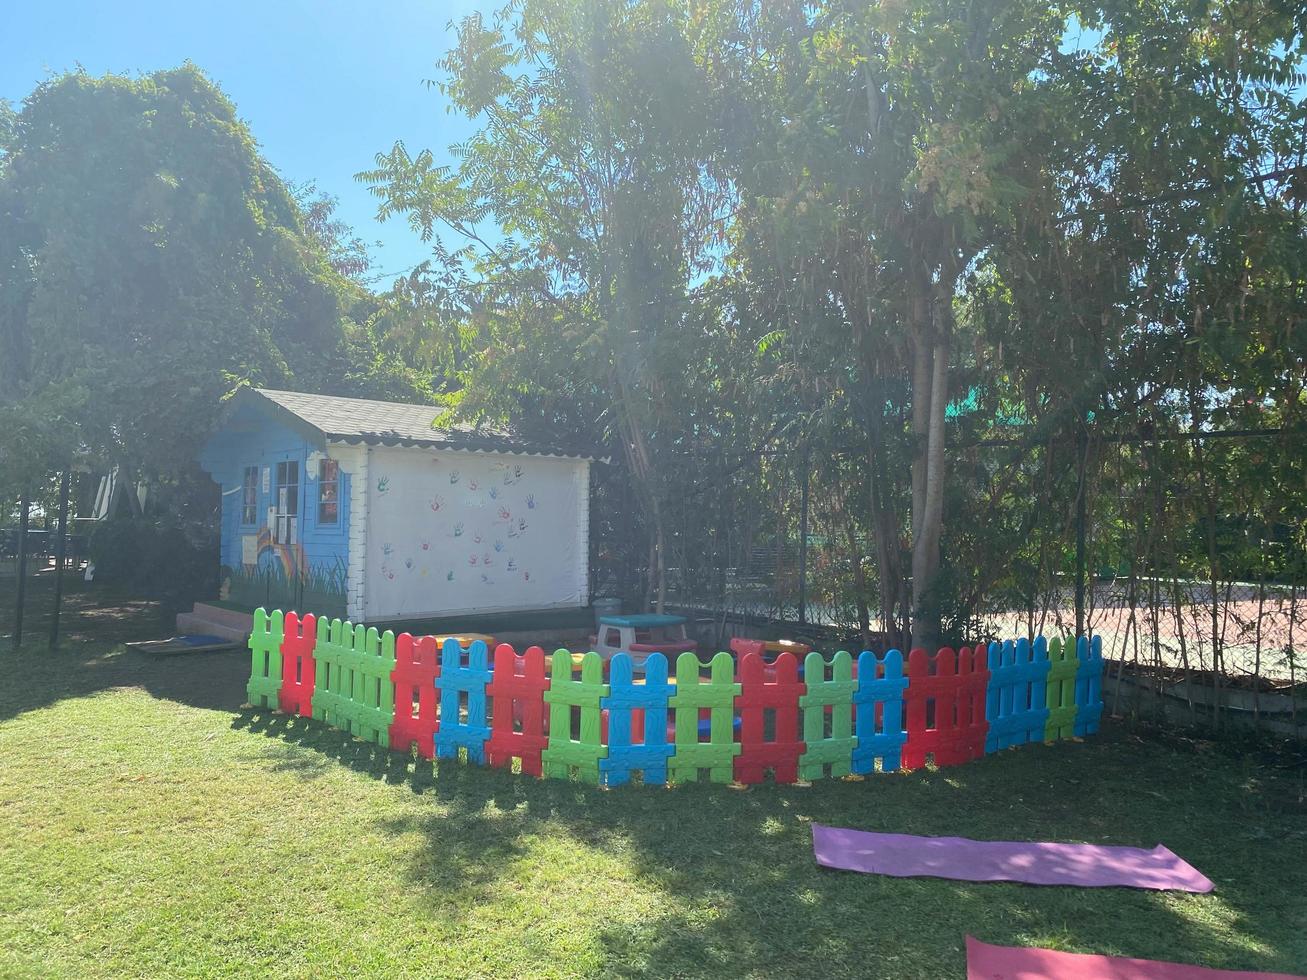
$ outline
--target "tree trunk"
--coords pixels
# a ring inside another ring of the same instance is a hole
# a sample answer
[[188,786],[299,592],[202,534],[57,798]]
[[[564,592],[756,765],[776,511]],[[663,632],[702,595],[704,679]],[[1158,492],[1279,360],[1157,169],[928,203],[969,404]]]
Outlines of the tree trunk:
[[[914,473],[914,519],[920,512],[920,521],[913,520],[913,600],[912,645],[932,651],[938,647],[941,634],[941,612],[938,592],[946,462],[945,453],[945,419],[948,396],[948,379],[952,317],[952,280],[943,275],[938,285],[932,311],[932,343],[928,345],[924,336],[918,335],[918,356],[913,379],[925,373],[925,365],[929,365],[928,403],[914,384],[913,398],[914,430],[917,426],[918,408],[927,406],[924,445],[919,445],[917,459],[922,471],[919,507],[917,477]],[[920,351],[929,351],[927,358],[922,358]]]

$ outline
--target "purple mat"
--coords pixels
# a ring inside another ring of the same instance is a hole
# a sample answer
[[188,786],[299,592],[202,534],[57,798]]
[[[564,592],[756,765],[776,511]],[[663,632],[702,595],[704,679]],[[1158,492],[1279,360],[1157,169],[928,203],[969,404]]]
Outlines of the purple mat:
[[867,832],[813,824],[813,847],[817,862],[825,867],[898,877],[926,876],[971,881],[1010,881],[1030,884],[1090,887],[1128,887],[1195,892],[1211,892],[1214,883],[1161,844],[1150,851],[1132,847],[1058,843],[981,841],[950,837],[931,837]]

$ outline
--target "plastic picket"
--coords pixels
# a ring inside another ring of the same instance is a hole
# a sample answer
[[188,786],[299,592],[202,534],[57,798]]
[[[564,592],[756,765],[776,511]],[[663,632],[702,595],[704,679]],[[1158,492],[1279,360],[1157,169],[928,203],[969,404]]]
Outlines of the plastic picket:
[[1046,641],[1041,637],[1032,645],[1027,638],[1000,643],[990,642],[987,655],[990,676],[986,700],[986,716],[989,723],[984,750],[989,753],[1043,739],[1049,713],[1047,706],[1046,681],[1050,669]]
[[601,700],[601,707],[608,712],[608,753],[598,761],[602,785],[617,786],[629,782],[632,774],[639,770],[643,783],[664,784],[667,780],[668,761],[676,747],[667,741],[667,722],[670,696],[673,688],[669,683],[666,657],[658,652],[645,658],[643,683],[636,684],[634,662],[628,653],[620,652],[612,657],[610,664],[609,695]]
[[343,655],[342,661],[351,680],[351,697],[341,705],[340,712],[349,722],[349,731],[355,736],[388,748],[390,727],[393,722],[395,709],[394,685],[391,679],[395,664],[395,636],[390,630],[380,635],[375,627],[365,628],[360,624],[354,628],[354,647]]
[[[804,780],[818,779],[824,775],[824,767],[829,764],[831,777],[851,775],[856,739],[853,733],[853,699],[856,686],[852,676],[853,660],[847,651],[838,651],[830,662],[830,676],[827,680],[827,663],[819,652],[812,651],[804,659],[804,681],[806,690],[799,700],[803,715],[804,752],[800,758],[799,775]],[[824,732],[827,718],[831,721],[831,732],[829,736]]]
[[276,609],[269,615],[261,606],[253,613],[253,628],[247,644],[251,652],[251,672],[247,687],[247,700],[256,707],[277,708],[282,682],[283,613]]
[[[798,735],[799,704],[807,686],[798,679],[798,663],[792,653],[781,652],[773,665],[766,664],[760,652],[752,651],[744,654],[739,660],[740,694],[735,701],[740,720],[740,752],[734,760],[734,774],[737,781],[747,784],[762,783],[769,768],[778,784],[797,782],[799,760],[806,747]],[[770,709],[774,717],[772,739],[766,739],[765,715]]]
[[[700,678],[701,663],[693,652],[684,652],[676,660],[676,691],[668,701],[674,712],[675,736],[675,751],[670,760],[669,773],[673,781],[697,781],[701,770],[707,768],[711,782],[730,783],[733,777],[733,760],[741,751],[741,746],[734,741],[734,704],[742,686],[734,681],[734,663],[729,653],[718,652],[709,663],[709,679]],[[700,742],[699,715],[705,708],[709,713],[708,741]]]
[[[906,727],[907,736],[903,752],[903,766],[910,769],[921,768],[929,755],[937,766],[956,765],[982,756],[988,726],[985,720],[985,699],[989,670],[978,666],[987,658],[985,648],[977,647],[975,653],[964,646],[958,653],[945,646],[932,658],[923,649],[914,649],[909,656],[909,684],[905,693]],[[933,727],[928,727],[928,707],[933,707]]]
[[313,717],[337,728],[345,728],[348,723],[341,714],[342,707],[352,693],[346,686],[346,673],[342,664],[342,658],[347,644],[352,647],[354,630],[351,623],[332,618],[322,629],[322,621],[318,625],[318,634],[314,652],[315,664],[315,687],[311,703]]
[[282,711],[307,717],[312,715],[311,704],[315,681],[315,664],[313,652],[316,644],[316,619],[313,614],[306,614],[302,619],[293,611],[285,614],[283,640],[281,646],[282,682],[279,694],[279,704]]
[[1075,698],[1076,676],[1079,669],[1079,662],[1076,655],[1076,645],[1070,639],[1064,640],[1055,637],[1048,646],[1050,666],[1046,686],[1046,702],[1049,712],[1044,734],[1046,742],[1073,736],[1077,712]]
[[542,754],[548,743],[544,725],[544,693],[550,685],[545,672],[543,650],[538,646],[529,647],[520,658],[510,644],[500,644],[495,649],[493,670],[488,692],[491,702],[491,735],[486,747],[488,763],[493,766],[510,768],[514,758],[520,759],[522,774],[539,777],[542,773]]
[[[603,667],[601,658],[594,652],[587,652],[582,659],[579,681],[574,676],[570,650],[560,649],[553,654],[550,687],[542,693],[544,701],[550,705],[548,745],[542,753],[544,776],[552,778],[568,778],[570,769],[575,767],[579,779],[591,783],[599,783],[599,761],[607,756],[607,747],[601,744],[601,702],[609,693],[609,685],[603,682]],[[579,738],[572,738],[572,708],[579,709]]]
[[390,729],[390,746],[399,751],[406,751],[416,744],[419,755],[429,760],[434,758],[434,738],[440,724],[439,703],[436,685],[440,672],[440,652],[434,635],[417,638],[406,632],[398,635],[395,642],[395,666],[391,676],[395,691],[395,710]]
[[1084,636],[1079,638],[1077,644],[1077,668],[1075,684],[1075,698],[1076,710],[1074,726],[1074,734],[1080,738],[1097,733],[1104,706],[1102,698],[1102,684],[1104,668],[1101,637],[1095,636],[1088,642]]
[[[441,724],[434,736],[436,757],[442,759],[457,758],[459,748],[465,749],[469,763],[485,764],[485,746],[491,734],[487,719],[486,688],[491,679],[486,642],[475,640],[467,651],[464,665],[464,652],[455,637],[447,637],[443,645],[440,660],[440,673],[435,682],[439,695]],[[460,703],[465,700],[466,718],[461,710]]]
[[903,659],[900,651],[891,648],[881,659],[869,651],[860,652],[857,662],[857,688],[853,696],[856,746],[852,756],[852,772],[863,776],[874,771],[876,759],[880,758],[882,771],[891,772],[900,769],[903,748],[906,738],[903,723],[904,693],[910,682],[903,672]]

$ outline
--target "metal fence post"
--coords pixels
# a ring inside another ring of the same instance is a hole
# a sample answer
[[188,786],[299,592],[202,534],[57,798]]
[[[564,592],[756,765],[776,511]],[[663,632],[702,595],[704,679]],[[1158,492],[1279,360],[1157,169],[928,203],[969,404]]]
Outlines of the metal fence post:
[[51,648],[55,647],[58,640],[62,599],[64,566],[67,554],[67,539],[70,486],[70,469],[65,469],[61,477],[58,528],[58,539],[56,551],[56,563],[53,607],[49,640]]
[[806,582],[809,512],[810,482],[810,448],[805,446],[803,457],[803,479],[801,499],[799,557],[799,605],[798,618],[800,624],[806,624],[807,620],[806,600],[807,596]]
[[23,630],[23,619],[25,595],[25,581],[27,561],[27,539],[30,515],[30,492],[25,486],[21,493],[20,502],[21,511],[18,542],[15,623],[13,637],[13,645],[16,650],[21,645]]
[[1076,510],[1075,605],[1076,637],[1085,635],[1086,544],[1086,461],[1088,442],[1086,432],[1082,426],[1077,442],[1079,456],[1078,465],[1078,480]]

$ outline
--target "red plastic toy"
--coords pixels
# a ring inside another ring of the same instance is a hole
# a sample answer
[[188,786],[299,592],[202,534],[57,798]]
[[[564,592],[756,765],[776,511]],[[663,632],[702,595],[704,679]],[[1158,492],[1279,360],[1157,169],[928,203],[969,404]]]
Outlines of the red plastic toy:
[[513,758],[520,758],[522,773],[539,777],[542,772],[541,753],[548,743],[545,727],[543,693],[550,683],[545,671],[545,654],[539,646],[530,646],[520,658],[510,644],[500,644],[495,650],[492,678],[486,692],[491,699],[491,734],[487,744],[487,760],[490,765],[509,769]]
[[434,759],[434,737],[439,729],[438,704],[435,680],[440,674],[438,637],[426,636],[416,639],[408,633],[402,633],[395,639],[396,664],[391,676],[395,684],[395,717],[390,729],[390,747],[405,752],[415,741],[422,758]]
[[[765,664],[760,651],[746,653],[739,662],[738,673],[742,690],[735,703],[741,720],[740,734],[741,752],[734,760],[734,775],[737,781],[748,784],[763,782],[766,769],[772,769],[777,783],[797,782],[799,758],[805,750],[805,744],[798,738],[799,697],[806,693],[806,685],[798,680],[798,666],[795,657],[787,652],[780,653],[774,664]],[[764,716],[767,710],[774,710],[774,738],[765,740]]]
[[316,669],[313,652],[316,644],[316,617],[312,614],[306,614],[301,621],[296,612],[289,612],[284,616],[283,641],[280,648],[282,657],[282,682],[278,698],[280,711],[311,718]]

